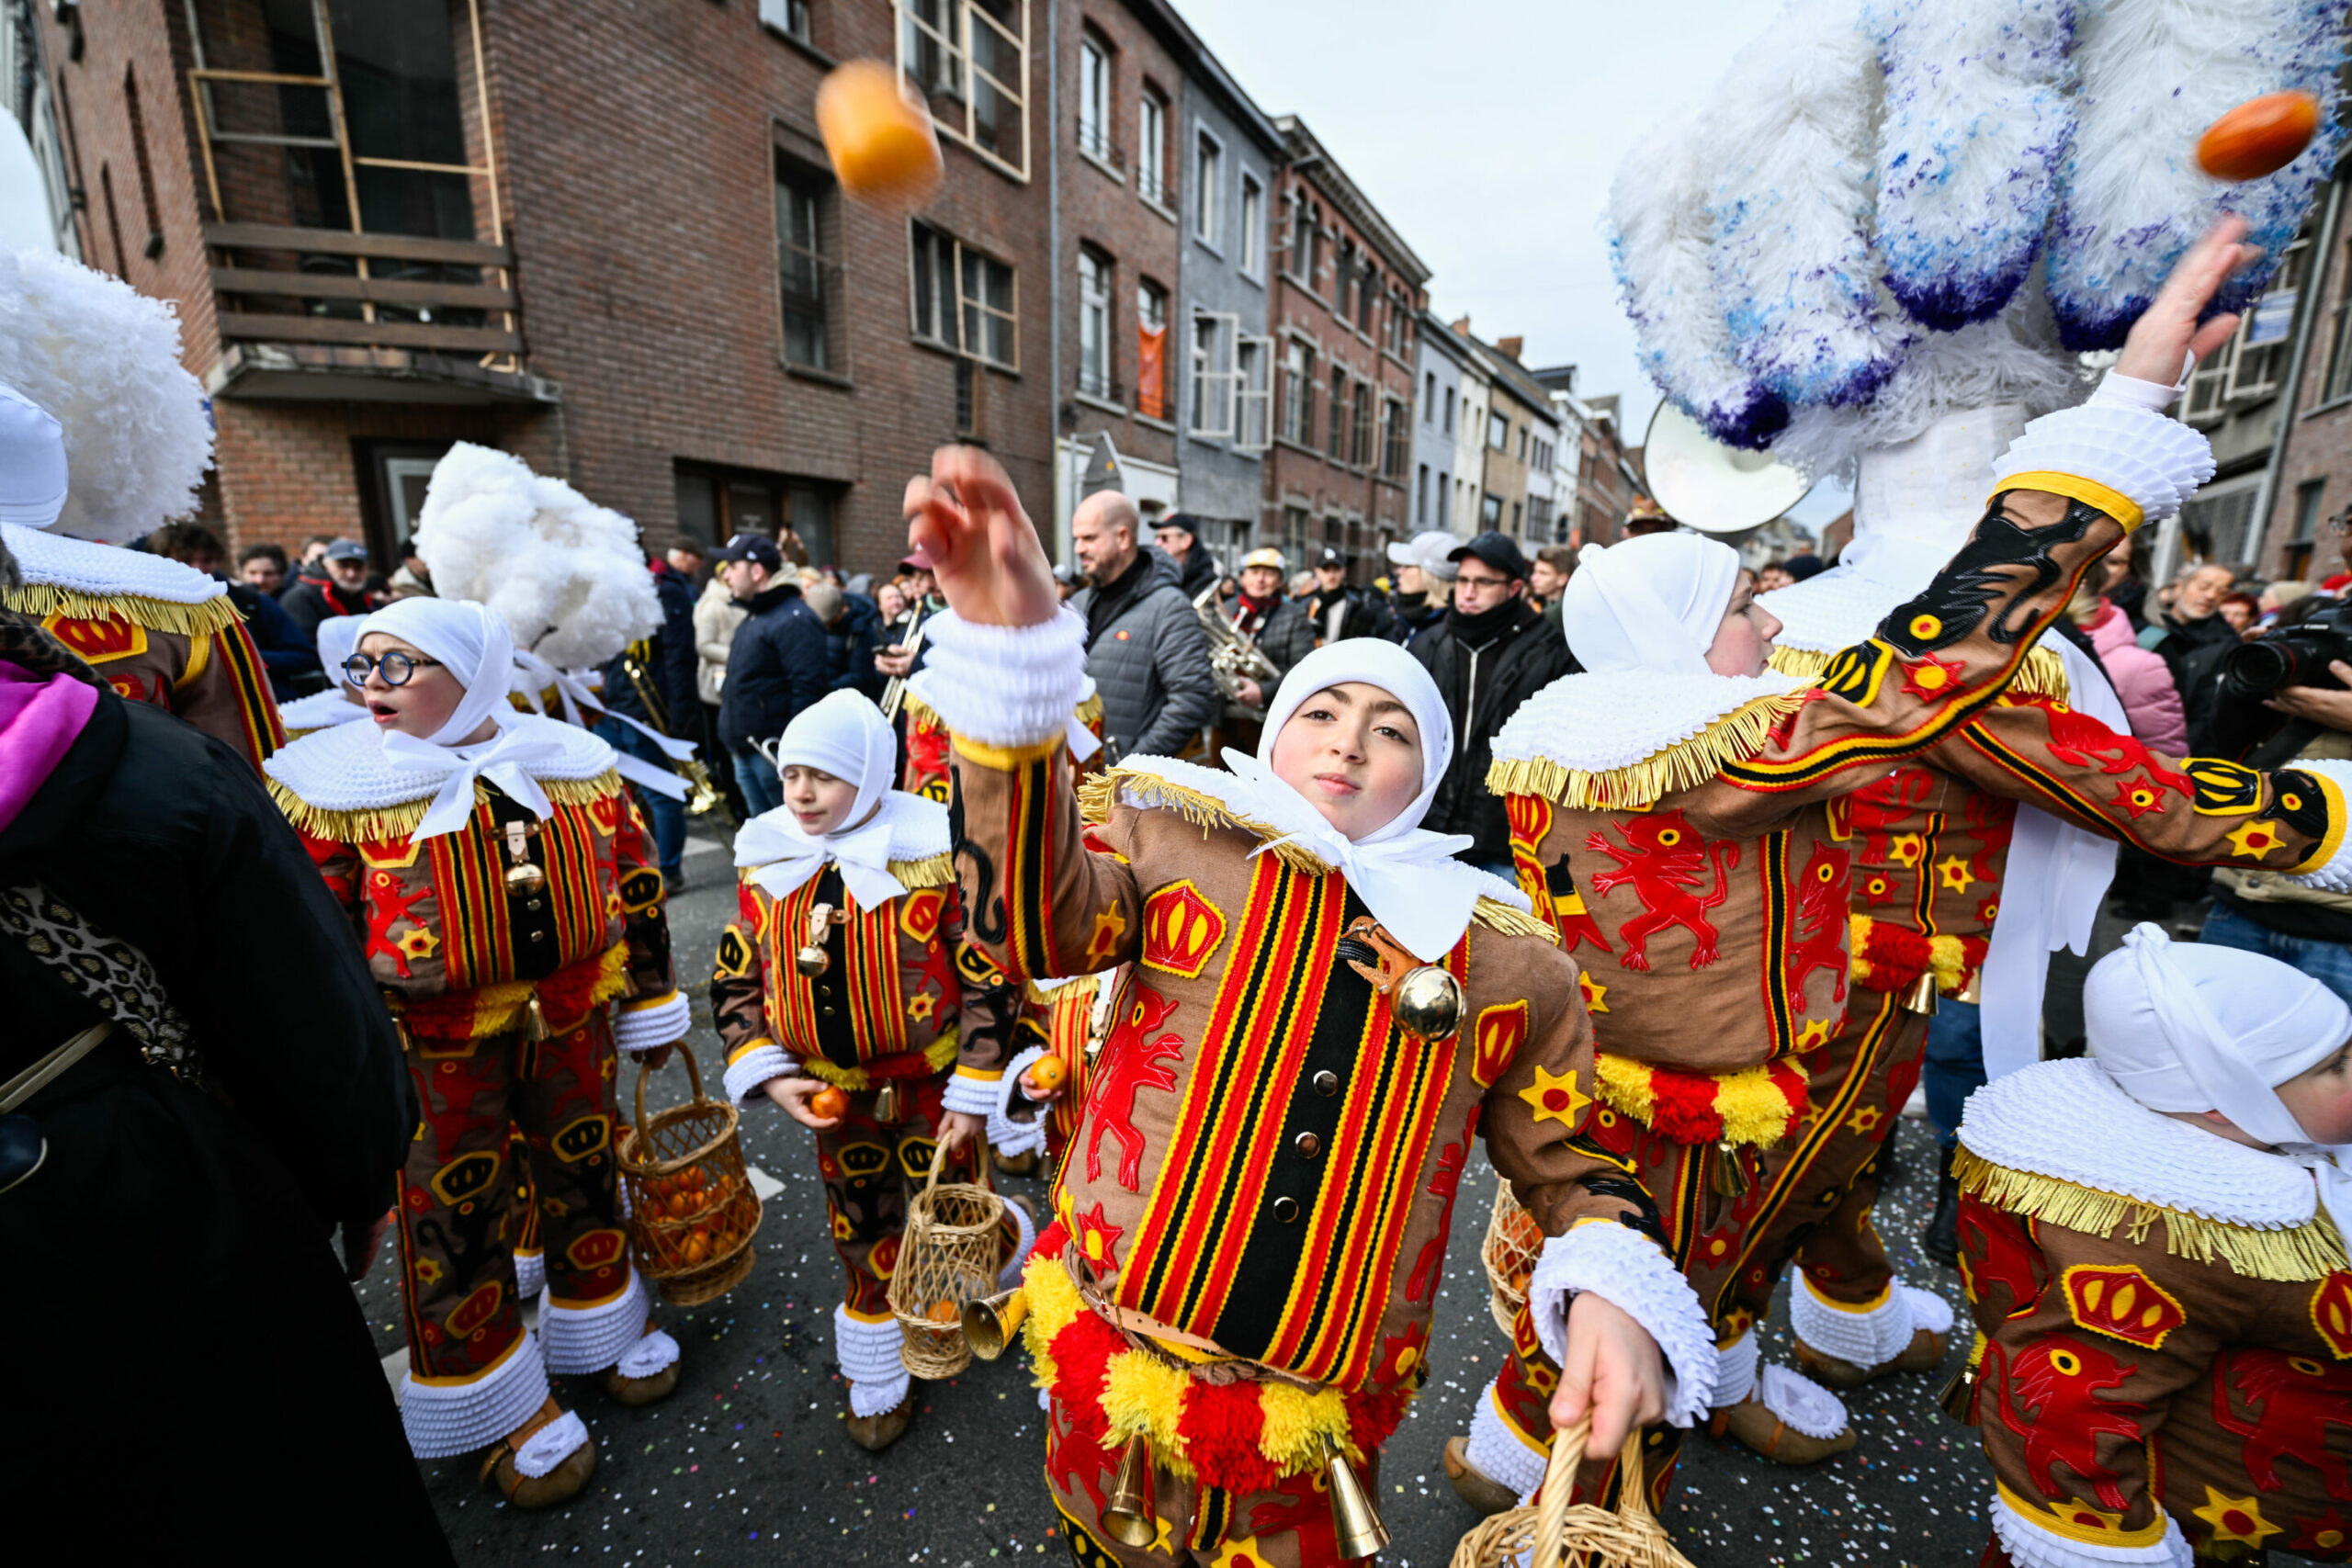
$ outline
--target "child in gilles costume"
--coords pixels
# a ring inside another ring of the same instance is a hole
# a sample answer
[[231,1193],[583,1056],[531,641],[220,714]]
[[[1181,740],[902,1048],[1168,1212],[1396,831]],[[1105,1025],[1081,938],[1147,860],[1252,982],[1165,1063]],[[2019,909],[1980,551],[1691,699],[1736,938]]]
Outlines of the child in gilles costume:
[[[776,749],[786,803],[747,823],[736,838],[741,919],[723,934],[710,995],[727,1059],[726,1092],[739,1101],[761,1093],[815,1133],[832,1238],[848,1275],[846,1299],[835,1314],[837,1350],[849,1384],[850,1436],[869,1450],[886,1448],[902,1435],[913,1415],[909,1376],[899,1356],[902,1335],[885,1297],[899,1255],[909,1198],[922,1185],[937,1155],[944,1087],[959,1051],[999,1050],[1019,1017],[1020,991],[965,940],[966,921],[953,872],[947,807],[892,787],[897,748],[890,725],[863,694],[834,691],[792,720]],[[849,1110],[836,1119],[818,1117],[808,1102],[829,1084],[850,1093]],[[1006,1262],[1024,1255],[1035,1230],[1016,1205],[1006,1235]],[[974,1181],[976,1151],[968,1145],[954,1153],[942,1180]]]
[[[647,1293],[630,1261],[615,1179],[615,1050],[662,1050],[686,1033],[689,1010],[673,984],[662,889],[645,830],[613,769],[611,748],[586,731],[507,708],[511,645],[503,620],[481,605],[417,597],[373,613],[359,628],[359,656],[404,652],[417,662],[405,685],[387,682],[379,664],[364,683],[372,719],[316,732],[270,759],[270,786],[342,904],[402,1031],[423,1117],[401,1183],[398,1221],[410,1358],[401,1404],[411,1444],[420,1459],[485,1450],[481,1477],[519,1506],[542,1506],[575,1495],[594,1468],[585,1425],[552,1398],[548,1375],[595,1373],[623,1404],[646,1404],[675,1384],[678,1346],[650,1324]],[[538,1332],[526,1330],[519,1301],[509,1123],[525,1133],[546,1261]],[[448,716],[425,735],[413,732],[437,710]]]
[[1960,1131],[1962,1267],[1978,1331],[1965,1399],[1996,1471],[1987,1568],[2097,1568],[2260,1561],[2271,1550],[2333,1563],[2352,1559],[2352,1271],[2342,1239],[2352,1222],[2352,1179],[2340,1166],[2352,1142],[2352,1010],[2326,987],[2279,961],[2241,950],[2174,942],[2145,923],[2092,970],[2084,995],[2090,1056],[2036,1064],[1999,1078],[1970,1098]]
[[[1322,1568],[1342,1555],[1326,1479],[1331,1463],[1374,1464],[1423,1376],[1446,1236],[1473,1134],[1482,1133],[1549,1237],[1534,1282],[1540,1331],[1577,1371],[1563,1416],[1594,1411],[1596,1451],[1611,1458],[1630,1427],[1703,1409],[1714,1358],[1690,1294],[1661,1251],[1640,1190],[1569,1145],[1592,1104],[1589,1032],[1569,965],[1513,887],[1451,858],[1466,841],[1418,829],[1451,754],[1451,722],[1428,674],[1395,646],[1364,638],[1321,649],[1292,671],[1271,707],[1257,757],[1227,751],[1228,773],[1162,758],[1125,758],[1080,801],[1063,749],[1080,671],[1082,624],[1057,607],[1044,554],[1001,468],[981,453],[949,448],[910,491],[909,512],[954,609],[933,622],[934,655],[917,689],[951,728],[966,838],[957,852],[975,938],[1017,978],[1082,974],[1133,961],[1055,1190],[1054,1221],[1026,1267],[1027,1342],[1048,1397],[1047,1481],[1080,1562],[1143,1566],[1244,1551],[1278,1568]],[[976,1136],[1029,1064],[967,1048],[947,1093],[952,1136]],[[1103,1513],[1124,1460],[1148,1457],[1155,1527]]]

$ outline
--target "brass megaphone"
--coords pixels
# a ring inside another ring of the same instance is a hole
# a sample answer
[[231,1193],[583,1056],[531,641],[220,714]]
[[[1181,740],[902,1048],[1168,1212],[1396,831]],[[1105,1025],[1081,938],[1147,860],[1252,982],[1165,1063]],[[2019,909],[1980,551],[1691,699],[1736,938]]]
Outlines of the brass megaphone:
[[1391,1540],[1376,1508],[1334,1438],[1328,1431],[1324,1436],[1327,1461],[1327,1485],[1330,1497],[1339,1558],[1350,1561],[1373,1556],[1385,1549]]
[[983,1360],[998,1359],[1029,1314],[1023,1288],[1015,1287],[984,1298],[966,1302],[961,1310],[963,1333],[974,1355]]
[[1114,1476],[1113,1487],[1099,1515],[1100,1523],[1113,1540],[1132,1549],[1148,1549],[1156,1543],[1159,1534],[1159,1523],[1152,1494],[1154,1481],[1148,1440],[1138,1434],[1126,1445]]
[[1922,971],[1915,981],[1905,987],[1898,1002],[1904,1010],[1919,1016],[1934,1017],[1939,1010],[1939,987],[1933,970]]

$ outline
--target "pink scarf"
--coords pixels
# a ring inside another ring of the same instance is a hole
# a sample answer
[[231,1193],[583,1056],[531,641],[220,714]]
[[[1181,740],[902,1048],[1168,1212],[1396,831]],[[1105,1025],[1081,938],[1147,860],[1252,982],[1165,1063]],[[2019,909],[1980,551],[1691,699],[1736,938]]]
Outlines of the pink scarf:
[[65,673],[38,674],[11,662],[0,661],[0,831],[11,825],[85,728],[97,705],[97,689]]

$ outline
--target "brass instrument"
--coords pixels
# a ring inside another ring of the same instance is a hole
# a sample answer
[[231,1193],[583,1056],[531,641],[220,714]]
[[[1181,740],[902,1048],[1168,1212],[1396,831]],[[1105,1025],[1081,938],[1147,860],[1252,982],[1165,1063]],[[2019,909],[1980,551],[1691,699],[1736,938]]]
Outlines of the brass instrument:
[[[719,809],[732,815],[698,756],[679,759],[664,758],[666,763],[689,784],[689,792],[684,806],[687,815],[700,817]],[[624,653],[623,665],[640,701],[658,729],[676,739],[664,705],[647,679],[639,651],[645,644],[632,644]]]
[[[887,683],[879,706],[885,719],[895,723],[904,699],[907,676],[891,676]],[[919,601],[915,606],[907,638],[900,646],[909,656],[919,655],[924,639],[925,602]]]
[[1256,681],[1263,696],[1270,696],[1281,674],[1259,648],[1254,637],[1236,626],[1216,604],[1217,584],[1213,583],[1192,602],[1208,639],[1212,676],[1227,706],[1229,716],[1252,720],[1263,719],[1265,706],[1246,705],[1238,695],[1242,680]]

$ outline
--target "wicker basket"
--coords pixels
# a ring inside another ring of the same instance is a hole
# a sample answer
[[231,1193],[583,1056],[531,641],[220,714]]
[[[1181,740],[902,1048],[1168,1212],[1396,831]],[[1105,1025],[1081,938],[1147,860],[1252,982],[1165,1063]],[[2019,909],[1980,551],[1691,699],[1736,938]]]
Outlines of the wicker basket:
[[1650,1509],[1642,1450],[1644,1438],[1638,1428],[1628,1438],[1620,1457],[1619,1505],[1615,1511],[1569,1501],[1590,1430],[1589,1418],[1555,1434],[1537,1506],[1509,1509],[1484,1520],[1459,1541],[1450,1568],[1692,1568]]
[[901,1361],[911,1375],[934,1380],[956,1376],[973,1359],[960,1322],[963,1303],[995,1292],[1001,1262],[1005,1202],[988,1187],[989,1156],[984,1140],[979,1150],[979,1183],[939,1182],[947,1150],[935,1151],[924,1186],[910,1202],[904,1238],[887,1299],[902,1329]]
[[636,1122],[620,1134],[616,1155],[629,1204],[628,1233],[638,1271],[656,1283],[663,1299],[674,1306],[692,1306],[711,1301],[743,1280],[755,1258],[752,1241],[761,1221],[761,1203],[752,1189],[740,1143],[738,1112],[733,1106],[706,1096],[694,1054],[681,1042],[674,1048],[688,1068],[693,1092],[687,1102],[648,1114],[644,1094],[651,1066],[641,1063],[635,1090]]
[[1498,1178],[1494,1207],[1480,1254],[1490,1283],[1490,1312],[1507,1338],[1515,1338],[1517,1314],[1526,1301],[1528,1279],[1534,1267],[1544,1239],[1533,1217],[1518,1203],[1509,1180]]

